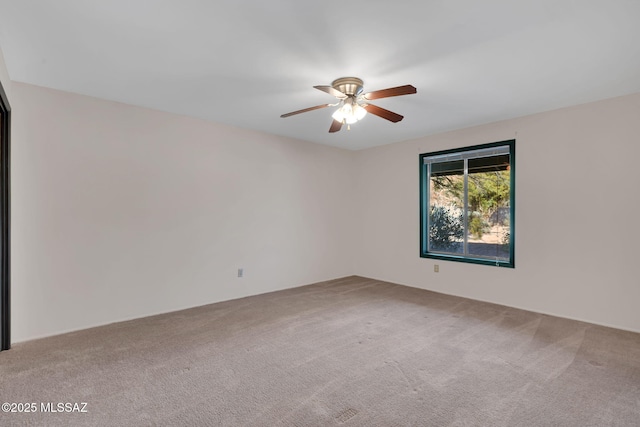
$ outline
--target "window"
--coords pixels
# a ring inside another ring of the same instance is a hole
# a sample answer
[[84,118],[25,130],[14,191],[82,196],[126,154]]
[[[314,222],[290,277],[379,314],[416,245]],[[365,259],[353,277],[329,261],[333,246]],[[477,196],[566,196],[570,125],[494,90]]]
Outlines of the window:
[[515,153],[515,140],[501,142],[420,155],[420,256],[424,257],[509,267],[514,267]]

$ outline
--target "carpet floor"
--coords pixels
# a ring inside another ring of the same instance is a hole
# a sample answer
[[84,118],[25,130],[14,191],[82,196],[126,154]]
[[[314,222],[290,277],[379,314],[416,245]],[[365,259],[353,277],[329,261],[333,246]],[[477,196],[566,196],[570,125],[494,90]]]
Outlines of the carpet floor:
[[0,412],[0,425],[95,426],[576,426],[640,426],[640,334],[500,306],[359,277],[350,277],[16,344],[11,350],[0,353],[0,400],[24,412]]

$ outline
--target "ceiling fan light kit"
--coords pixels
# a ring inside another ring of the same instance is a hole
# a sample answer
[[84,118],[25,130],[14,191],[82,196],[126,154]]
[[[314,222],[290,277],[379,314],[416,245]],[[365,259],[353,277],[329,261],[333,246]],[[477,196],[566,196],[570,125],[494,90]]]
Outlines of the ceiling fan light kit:
[[370,100],[417,93],[416,88],[411,85],[407,85],[375,91],[363,94],[363,81],[356,77],[343,77],[333,81],[330,86],[313,86],[317,89],[334,96],[338,99],[338,102],[333,104],[324,104],[295,111],[281,115],[284,118],[306,112],[328,107],[340,106],[332,115],[333,121],[328,132],[333,133],[339,131],[345,123],[350,130],[350,125],[364,118],[367,112],[395,123],[402,120],[403,116],[369,103]]
[[347,102],[349,101],[343,101],[343,105],[339,108],[333,113],[332,118],[340,122],[344,122],[348,124],[352,124],[362,119],[367,113],[366,109],[357,103]]

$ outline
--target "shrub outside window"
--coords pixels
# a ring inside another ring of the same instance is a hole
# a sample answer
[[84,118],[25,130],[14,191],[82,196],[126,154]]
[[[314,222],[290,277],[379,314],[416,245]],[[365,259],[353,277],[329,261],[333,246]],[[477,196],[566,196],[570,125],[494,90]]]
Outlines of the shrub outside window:
[[515,156],[515,140],[511,140],[465,148],[420,154],[420,256],[424,257],[509,267],[514,268]]

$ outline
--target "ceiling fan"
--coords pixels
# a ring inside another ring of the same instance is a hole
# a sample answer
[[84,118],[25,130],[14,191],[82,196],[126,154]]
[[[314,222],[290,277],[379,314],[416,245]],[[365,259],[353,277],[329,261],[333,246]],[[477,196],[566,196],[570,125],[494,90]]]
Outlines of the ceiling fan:
[[323,104],[295,111],[281,115],[280,117],[284,118],[306,112],[329,107],[340,106],[332,115],[333,121],[329,129],[330,134],[340,130],[345,123],[350,130],[350,125],[360,120],[365,116],[367,112],[395,123],[402,120],[403,116],[367,102],[371,100],[403,95],[413,94],[417,93],[417,89],[411,85],[406,85],[365,93],[363,93],[363,81],[355,77],[343,77],[333,81],[330,86],[313,86],[317,89],[334,96],[338,99],[338,102],[331,104]]

